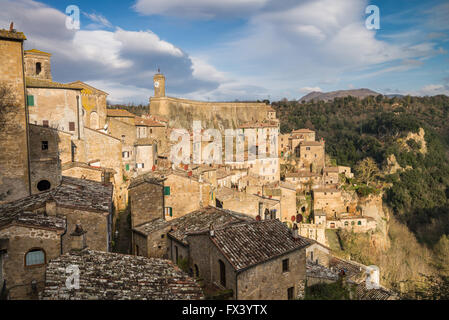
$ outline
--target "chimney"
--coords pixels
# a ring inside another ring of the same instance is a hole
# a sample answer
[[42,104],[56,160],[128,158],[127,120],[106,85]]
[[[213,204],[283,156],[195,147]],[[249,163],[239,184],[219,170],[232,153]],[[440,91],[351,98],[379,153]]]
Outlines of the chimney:
[[87,247],[86,240],[86,231],[84,231],[81,225],[80,221],[78,221],[76,225],[75,229],[70,235],[70,249],[73,251],[80,251],[86,248]]
[[295,239],[299,239],[298,228],[297,224],[296,223],[293,225],[292,232],[292,237]]
[[210,237],[214,237],[215,236],[215,232],[212,222],[209,227],[209,231]]
[[12,32],[14,31],[14,22],[11,22],[9,31]]
[[45,203],[45,211],[48,217],[49,216],[56,216],[57,213],[56,202],[54,199],[51,199]]

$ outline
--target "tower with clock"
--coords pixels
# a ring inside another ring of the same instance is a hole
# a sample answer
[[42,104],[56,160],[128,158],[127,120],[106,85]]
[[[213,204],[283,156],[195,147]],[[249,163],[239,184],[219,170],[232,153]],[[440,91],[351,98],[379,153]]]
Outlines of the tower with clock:
[[154,75],[153,81],[154,85],[154,96],[157,97],[164,97],[165,95],[165,76],[159,72],[158,73]]

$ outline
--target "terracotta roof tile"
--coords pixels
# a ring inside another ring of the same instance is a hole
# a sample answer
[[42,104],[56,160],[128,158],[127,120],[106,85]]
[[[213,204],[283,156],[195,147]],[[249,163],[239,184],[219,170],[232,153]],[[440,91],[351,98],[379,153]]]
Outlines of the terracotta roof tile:
[[110,117],[125,117],[134,118],[137,116],[124,109],[107,109],[107,116]]
[[30,77],[26,77],[26,86],[29,88],[57,88],[61,89],[78,90],[82,90],[83,88],[79,86],[79,87],[73,85],[60,83],[49,80],[39,79]]

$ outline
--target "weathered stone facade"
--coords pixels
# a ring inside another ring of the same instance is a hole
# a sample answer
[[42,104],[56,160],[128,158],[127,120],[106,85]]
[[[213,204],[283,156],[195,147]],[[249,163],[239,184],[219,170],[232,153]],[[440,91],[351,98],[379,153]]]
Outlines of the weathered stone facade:
[[2,58],[0,65],[0,85],[8,87],[14,97],[16,107],[15,112],[7,113],[0,126],[0,203],[17,199],[24,197],[30,194],[30,186],[28,148],[27,121],[27,107],[25,97],[24,68],[23,55],[23,41],[27,39],[23,34],[14,30],[10,31],[0,30],[0,55]]

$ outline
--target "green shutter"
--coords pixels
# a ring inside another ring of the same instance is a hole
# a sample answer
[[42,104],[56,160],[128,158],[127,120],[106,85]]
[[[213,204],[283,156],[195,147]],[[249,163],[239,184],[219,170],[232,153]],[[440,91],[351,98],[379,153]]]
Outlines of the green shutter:
[[126,171],[129,171],[129,164],[126,164]]
[[170,187],[169,186],[165,186],[164,189],[164,195],[170,195]]
[[172,207],[169,207],[169,214],[171,218],[173,216],[172,211]]
[[27,105],[30,106],[34,106],[34,96],[32,95],[27,95]]

